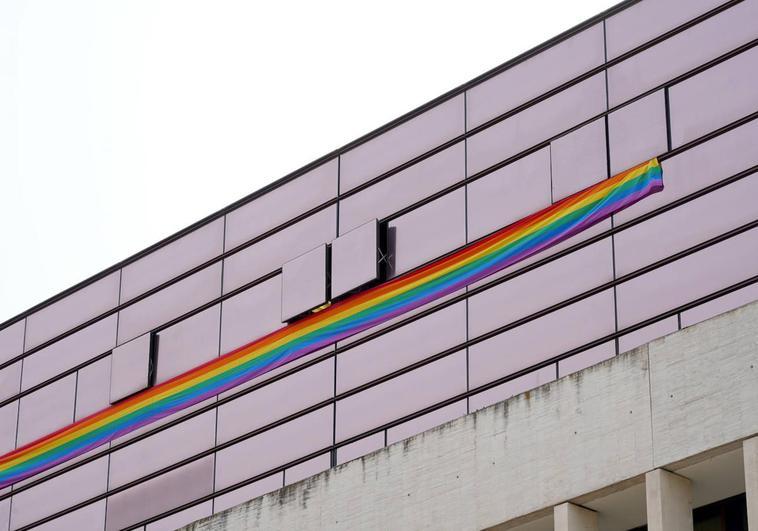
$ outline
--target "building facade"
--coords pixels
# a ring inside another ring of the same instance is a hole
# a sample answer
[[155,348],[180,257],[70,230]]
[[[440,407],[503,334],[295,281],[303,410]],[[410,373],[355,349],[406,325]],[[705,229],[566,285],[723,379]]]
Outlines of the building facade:
[[[410,437],[440,425],[469,427],[473,419],[486,419],[502,402],[520,404],[530,389],[558,389],[571,384],[571,373],[616,380],[641,358],[625,353],[669,334],[709,328],[704,321],[758,299],[758,0],[646,0],[625,2],[90,279],[0,325],[0,454],[11,452],[159,386],[262,337],[294,325],[330,304],[399,278],[607,178],[656,157],[662,168],[665,189],[515,266],[228,389],[4,487],[0,492],[0,529],[172,529],[320,474],[318,481],[358,467],[366,454],[395,456]],[[758,433],[758,423],[751,433],[735,432],[717,445],[670,451],[666,456],[574,490],[560,490],[509,513],[489,513],[465,521],[428,519],[423,526],[489,527],[527,516],[536,522],[553,505],[651,473],[660,484],[669,478],[654,470]],[[613,403],[615,388],[601,387]],[[417,519],[397,522],[421,527]]]

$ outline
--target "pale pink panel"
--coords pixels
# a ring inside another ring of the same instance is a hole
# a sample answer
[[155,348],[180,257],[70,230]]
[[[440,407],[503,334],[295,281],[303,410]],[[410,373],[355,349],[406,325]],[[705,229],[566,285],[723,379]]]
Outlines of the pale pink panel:
[[73,422],[74,416],[74,407],[76,384],[76,374],[71,374],[63,378],[25,396],[20,399],[20,405],[18,431],[18,446],[23,445],[50,433]]
[[546,147],[476,180],[467,185],[467,194],[468,240],[472,241],[514,222],[551,204],[550,148]]
[[332,444],[333,436],[333,406],[328,406],[221,450],[217,453],[216,474],[216,489],[221,489],[258,475],[311,453],[325,448]]
[[77,420],[104,409],[110,405],[110,389],[111,357],[108,356],[84,367],[78,371],[78,375],[75,416]]
[[0,455],[4,454],[12,450],[16,447],[16,437],[18,414],[18,408],[19,402],[15,401],[0,408]]
[[327,300],[327,248],[324,243],[285,263],[282,268],[281,322],[288,321],[297,316],[323,305]]
[[724,0],[646,0],[625,8],[621,11],[606,20],[606,34],[608,59],[612,59],[708,11],[725,2]]
[[5,400],[17,394],[20,389],[22,371],[21,370],[22,361],[17,361],[11,365],[0,370],[0,401]]
[[476,394],[469,398],[469,410],[473,412],[499,402],[506,400],[511,397],[536,388],[544,384],[556,380],[556,365],[553,364],[529,373]]
[[619,338],[619,352],[626,352],[660,337],[673,333],[679,329],[678,317],[675,315],[661,320],[630,333],[624,335]]
[[610,341],[584,351],[562,360],[558,361],[558,374],[559,378],[577,372],[611,358],[616,355],[614,341]]
[[388,251],[391,255],[392,276],[398,275],[436,258],[465,244],[466,239],[465,195],[464,189],[458,189],[402,216],[391,221],[388,225]]
[[[755,112],[758,107],[758,49],[753,48],[673,86],[669,91],[672,146],[677,147],[742,117]],[[758,2],[751,2],[756,6],[753,10],[753,15],[758,20]]]
[[35,529],[41,531],[101,531],[105,523],[105,512],[106,500],[100,500],[69,513],[37,527]]
[[665,100],[664,91],[661,90],[623,107],[608,115],[608,125],[611,175],[616,174],[661,154],[667,151],[667,130]]
[[284,471],[285,485],[290,485],[304,479],[315,475],[329,468],[330,466],[330,454],[326,453],[302,463],[289,468]]
[[240,391],[253,386],[261,382],[272,378],[282,373],[287,372],[296,367],[310,362],[315,359],[334,351],[334,346],[330,345],[285,364],[280,366],[253,379],[218,395],[220,399],[233,395]]
[[486,332],[524,317],[613,279],[612,246],[610,237],[600,241],[491,288],[469,298],[469,329],[471,337],[476,337]]
[[384,447],[385,443],[385,432],[379,432],[344,446],[337,449],[337,464],[339,465],[366,455]]
[[121,344],[141,334],[149,331],[167,322],[184,314],[221,295],[221,263],[217,262],[163,289],[158,292],[127,307],[119,312],[118,341]]
[[667,160],[662,163],[664,184],[664,191],[652,195],[624,210],[614,217],[617,224],[628,221],[721,180],[729,177],[758,163],[758,151],[754,148],[758,141],[758,120],[754,120]]
[[349,337],[341,341],[337,342],[337,347],[341,347],[355,342],[360,339],[402,322],[411,317],[438,306],[454,298],[462,296],[466,291],[466,287],[448,295],[432,301],[420,307],[406,313],[398,316],[372,328]]
[[287,377],[269,384],[223,405],[218,408],[218,442],[222,443],[299,411],[307,407],[332,397],[334,390],[334,361],[329,359],[297,372]]
[[151,343],[152,339],[151,334],[143,334],[143,335],[119,346],[112,351],[111,358],[110,391],[110,402],[114,403],[150,386]]
[[26,321],[23,319],[0,330],[0,363],[3,363],[21,354],[24,349],[24,330]]
[[503,270],[473,284],[468,289],[475,288],[512,273],[529,265],[540,261],[583,242],[599,235],[608,233],[612,227],[611,219],[605,219],[597,224],[548,249],[541,251],[534,255]]
[[193,268],[198,266],[223,253],[224,218],[219,218],[209,223],[131,263],[123,268],[121,290],[121,303],[125,302]]
[[89,360],[114,348],[116,344],[116,335],[117,315],[114,314],[98,321],[85,328],[34,353],[24,359],[24,371],[22,385],[22,389],[27,389]]
[[758,28],[754,22],[758,16],[758,3],[751,0],[740,3],[722,13],[665,40],[660,43],[645,50],[608,69],[608,86],[610,105],[613,107],[701,65],[745,43],[758,36]]
[[608,169],[606,153],[606,135],[605,118],[600,118],[551,142],[550,150],[552,174],[552,195],[553,201],[557,201],[583,189],[608,177]]
[[593,117],[606,110],[606,94],[605,77],[603,73],[599,73],[556,94],[488,128],[469,138],[467,142],[468,150],[468,175],[470,176],[567,130]]
[[664,312],[750,277],[758,274],[758,228],[746,232],[619,285],[617,289],[619,326],[623,328]]
[[604,33],[602,24],[597,24],[551,47],[489,79],[467,90],[467,120],[469,129],[479,125],[588,71],[604,62]]
[[256,498],[283,487],[283,471],[272,475],[234,490],[226,494],[219,496],[214,499],[214,513],[220,512],[229,508]]
[[466,339],[466,305],[463,301],[380,336],[375,339],[352,348],[337,356],[337,392],[341,393],[380,377],[458,344],[463,343]]
[[105,529],[109,531],[119,530],[211,493],[213,489],[213,456],[207,456],[172,471],[108,497],[106,524]]
[[25,341],[25,351],[41,344],[64,332],[117,306],[119,294],[120,272],[116,271],[101,279],[80,289],[64,298],[41,309],[27,317]]
[[287,227],[231,255],[224,260],[224,268],[223,291],[227,293],[278,269],[286,262],[312,249],[318,245],[329,242],[337,236],[337,206],[333,205]]
[[155,382],[160,383],[200,365],[218,356],[219,352],[220,317],[221,305],[215,305],[176,324],[158,333],[158,344],[156,375]]
[[285,184],[281,185],[233,211],[226,216],[226,247],[227,251],[284,223],[335,197],[337,192],[337,180],[338,162],[336,158],[323,164]]
[[340,441],[442,401],[447,398],[466,391],[466,359],[464,350],[419,368],[339,401],[336,410],[337,419],[336,430],[336,439]]
[[261,337],[283,326],[281,322],[281,274],[254,286],[228,299],[224,300],[222,304],[221,351],[222,355]]
[[216,416],[214,411],[208,411],[115,452],[111,454],[109,478],[109,489],[113,489],[141,477],[166,467],[173,463],[192,456],[214,446]]
[[108,457],[103,457],[17,494],[13,498],[11,514],[11,529],[16,529],[58,512],[99,494],[105,493],[108,467]]
[[391,428],[387,429],[387,443],[392,444],[398,441],[403,440],[441,425],[449,421],[467,414],[467,407],[466,400],[463,399],[441,408]]
[[213,513],[213,501],[207,501],[166,517],[145,526],[145,531],[173,531],[193,522],[209,516]]
[[[10,510],[11,499],[9,498],[4,500],[0,501],[0,530],[5,531],[9,530]],[[5,489],[1,492],[5,495]]]
[[713,300],[681,313],[682,327],[690,326],[710,318],[758,300],[758,283],[754,283],[746,287]]
[[476,344],[469,348],[469,370],[470,384],[473,388],[526,368],[607,335],[615,331],[613,290],[607,290],[598,294],[529,322],[523,325]]
[[341,200],[339,214],[340,235],[374,218],[382,219],[465,178],[465,150],[463,141],[452,146],[405,169],[355,194]]
[[698,244],[758,218],[758,177],[757,173],[703,196],[621,232],[616,235],[615,246],[617,275],[624,275]]
[[463,133],[465,129],[464,117],[465,97],[461,94],[448,100],[352,149],[340,157],[340,192],[344,193],[397,166]]

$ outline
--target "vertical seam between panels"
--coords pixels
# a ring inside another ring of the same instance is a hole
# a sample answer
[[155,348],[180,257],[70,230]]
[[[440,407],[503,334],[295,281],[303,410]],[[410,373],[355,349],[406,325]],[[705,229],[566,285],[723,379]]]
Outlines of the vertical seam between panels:
[[[116,312],[116,334],[114,346],[119,346],[118,336],[120,323],[120,315],[121,311],[120,310]],[[118,301],[119,307],[121,304],[122,293],[123,273],[123,268],[119,272],[119,282]]]
[[[219,302],[218,338],[218,344],[217,357],[221,356],[221,349],[223,314],[223,302]],[[216,489],[217,463],[217,452],[213,452],[213,459],[212,493],[215,493]],[[214,430],[214,448],[218,446],[218,426],[219,410],[218,406],[214,408],[215,415]],[[225,214],[223,217],[222,242],[222,255],[225,251],[225,247],[227,222],[227,217]],[[221,259],[221,281],[220,292],[223,297],[224,285],[224,278],[225,260]],[[216,497],[214,496],[211,501],[211,514],[215,514],[215,507]],[[215,395],[216,402],[218,402],[218,395]]]
[[76,421],[76,412],[78,393],[78,388],[79,370],[77,370],[75,374],[75,386],[74,397],[72,417],[72,423]]
[[554,202],[554,198],[553,185],[554,187],[553,178],[553,174],[552,151],[552,142],[549,142],[547,148],[548,146],[549,158],[549,168],[550,190],[550,203],[553,204]]
[[[105,490],[106,494],[110,491],[110,476],[112,457],[112,453],[109,452],[107,456],[108,459],[107,464]],[[108,507],[110,496],[106,496],[105,501],[103,523],[103,529],[107,529],[107,523]],[[119,271],[119,290],[118,297],[119,305],[121,304],[123,281],[123,267]],[[118,344],[118,335],[120,320],[120,310],[116,314],[116,333],[114,341],[114,349]],[[111,353],[111,370],[112,368],[113,358]],[[112,446],[112,442],[107,442],[108,447]],[[110,391],[110,373],[109,375],[109,393]]]
[[[333,389],[332,389],[334,401],[332,405],[333,412],[332,425],[332,446],[336,445],[336,421],[337,415],[336,411],[337,371],[337,358],[336,354],[332,357],[333,363]],[[337,449],[335,449],[331,452],[330,459],[330,466],[333,467],[337,465]]]
[[[340,212],[341,172],[341,155],[337,157],[337,191],[336,214],[336,220],[335,237],[339,237],[340,233]],[[336,407],[337,403],[335,399],[332,405],[332,446],[336,445],[336,432],[337,414]],[[332,388],[333,398],[336,398],[337,392],[337,354],[335,351],[332,357],[333,361],[333,384]],[[335,448],[330,453],[330,467],[335,467],[337,463],[337,449]],[[335,350],[337,345],[335,342],[334,346]],[[330,269],[333,264],[334,263],[330,263]],[[329,273],[331,278],[331,269]]]
[[[464,228],[465,242],[469,244],[469,237],[468,226],[469,222],[468,199],[468,181],[464,185]],[[467,345],[465,352],[466,371],[465,375],[466,379],[466,391],[470,391],[470,366],[469,349]],[[469,298],[467,297],[465,303],[465,336],[467,343],[469,339]],[[468,179],[468,154],[467,152],[468,140],[467,136],[464,136],[464,179]],[[464,135],[468,133],[467,120],[467,101],[468,91],[464,91],[463,95],[464,119]],[[466,412],[470,414],[470,399],[467,395],[466,400]],[[466,286],[465,292],[468,293],[470,287]]]
[[[14,449],[18,447],[18,438],[20,421],[21,399],[19,397],[17,405],[14,442]],[[28,316],[24,321],[22,337],[22,353],[26,352],[27,327],[28,323]],[[8,529],[11,529],[12,515],[12,507],[15,496],[11,496],[9,500],[8,509]],[[23,379],[24,364],[26,357],[21,359],[21,364],[19,382],[19,390],[21,390]],[[13,486],[9,487],[11,493],[13,490]]]
[[664,87],[665,121],[666,119],[667,148],[667,152],[672,150],[672,136],[671,131],[670,108],[670,88],[668,85]]
[[[610,123],[608,109],[610,108],[608,72],[607,65],[604,70],[606,106],[606,113],[604,116],[605,138],[606,172],[606,178],[612,177],[611,170],[610,131]],[[618,306],[618,298],[617,287],[614,283],[613,290],[614,332],[619,331]],[[611,234],[611,243],[612,275],[614,281],[616,279],[615,246],[615,234]],[[607,40],[607,32],[606,21],[604,18],[603,25],[604,63],[606,66],[608,61]],[[615,355],[619,355],[619,338],[614,338],[614,345]],[[611,230],[614,228],[615,222],[614,216],[610,216]]]
[[338,237],[340,234],[340,202],[341,172],[341,156],[337,156],[337,176],[336,213],[336,233],[335,237]]

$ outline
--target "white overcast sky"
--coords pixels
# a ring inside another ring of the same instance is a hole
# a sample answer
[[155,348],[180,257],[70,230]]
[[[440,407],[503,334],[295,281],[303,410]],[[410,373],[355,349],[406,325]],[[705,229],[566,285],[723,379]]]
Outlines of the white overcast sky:
[[384,0],[380,2],[209,0],[0,0],[0,322],[18,313],[396,117],[617,3],[609,0],[447,1]]

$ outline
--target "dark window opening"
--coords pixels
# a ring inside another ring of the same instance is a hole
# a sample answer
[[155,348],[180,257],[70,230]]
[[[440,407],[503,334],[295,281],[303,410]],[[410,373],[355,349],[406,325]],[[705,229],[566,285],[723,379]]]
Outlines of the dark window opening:
[[[694,531],[748,531],[746,497],[743,493],[693,510],[693,524]],[[647,531],[647,525],[635,528],[629,531]]]

